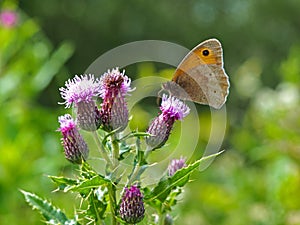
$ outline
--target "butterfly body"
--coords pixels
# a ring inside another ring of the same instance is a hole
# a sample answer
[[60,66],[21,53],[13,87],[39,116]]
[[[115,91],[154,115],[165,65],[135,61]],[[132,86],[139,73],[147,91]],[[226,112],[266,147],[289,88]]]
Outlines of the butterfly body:
[[191,101],[202,104],[206,104],[218,109],[222,107],[225,102],[229,92],[229,79],[223,67],[223,51],[220,42],[216,39],[209,39],[199,44],[187,54],[177,68],[171,82],[166,83],[163,87],[173,95],[182,99]]

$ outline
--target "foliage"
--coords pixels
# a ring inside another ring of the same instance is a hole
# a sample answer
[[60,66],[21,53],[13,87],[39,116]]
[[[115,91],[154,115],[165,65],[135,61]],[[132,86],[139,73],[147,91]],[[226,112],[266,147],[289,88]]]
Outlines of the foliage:
[[[47,39],[37,23],[32,19],[28,17],[12,3],[6,1],[0,4],[0,11],[9,9],[15,12],[18,18],[17,24],[13,27],[5,27],[0,24],[0,101],[1,108],[0,115],[0,134],[1,138],[0,145],[0,151],[1,155],[0,160],[0,224],[23,224],[34,223],[37,217],[30,216],[25,220],[19,220],[27,216],[28,211],[24,206],[18,188],[24,188],[33,187],[34,190],[38,190],[42,193],[48,192],[51,189],[45,185],[45,179],[41,178],[42,174],[46,172],[54,171],[58,172],[62,167],[64,163],[60,158],[55,156],[60,154],[60,150],[56,141],[57,137],[54,132],[48,132],[56,129],[55,123],[56,119],[54,113],[58,109],[52,109],[43,103],[42,99],[47,93],[46,89],[54,80],[56,76],[67,71],[63,66],[73,52],[73,47],[67,42],[63,42],[56,49],[52,46],[51,42]],[[49,163],[48,158],[53,156],[53,161]]]
[[[64,67],[54,78],[45,89],[32,93],[31,86],[26,84],[30,74],[22,71],[35,70],[31,74],[36,74],[40,67],[49,57],[62,40],[70,40],[77,46],[74,55],[65,65],[72,75],[84,70],[99,55],[112,48],[131,41],[148,39],[165,40],[182,44],[190,48],[209,37],[217,37],[223,42],[225,67],[231,80],[231,90],[227,104],[228,124],[226,138],[223,146],[227,151],[204,173],[191,175],[194,182],[188,184],[179,206],[172,216],[176,217],[175,224],[234,224],[258,224],[262,225],[285,224],[292,225],[299,224],[299,115],[299,73],[300,69],[299,48],[299,13],[300,3],[294,0],[280,1],[235,1],[231,0],[221,1],[157,1],[153,2],[129,1],[125,4],[120,1],[55,1],[33,1],[20,1],[20,8],[10,3],[20,13],[27,12],[37,28],[37,35],[28,37],[22,57],[18,56],[18,75],[5,77],[12,80],[2,85],[4,74],[0,73],[1,124],[0,159],[0,182],[1,191],[0,224],[37,224],[40,219],[26,207],[17,189],[21,188],[45,195],[50,188],[47,180],[40,174],[70,174],[69,166],[62,167],[68,163],[63,161],[57,141],[58,136],[53,131],[57,129],[56,115],[58,110],[54,106],[59,99],[56,90],[68,76]],[[199,158],[208,139],[210,127],[210,115],[206,108],[199,106],[199,116],[204,136],[199,137],[198,151],[193,158]],[[139,64],[125,68],[138,76],[164,75],[166,65],[148,64]],[[151,118],[156,112],[148,107],[147,103],[133,109],[137,112],[131,123],[132,127],[143,127],[138,118]],[[16,37],[11,29],[6,39],[1,27],[0,53],[3,58],[3,43],[11,42]],[[57,193],[49,195],[59,206],[64,207],[62,195]],[[20,48],[12,48],[20,45],[15,42],[4,54],[8,57]],[[30,27],[17,36],[21,40]],[[70,205],[66,214],[70,214],[73,209]],[[10,86],[21,79],[20,85]],[[176,131],[171,139],[176,141]],[[0,71],[3,65],[1,57]],[[27,221],[23,220],[26,215]]]
[[49,225],[50,224],[79,224],[72,220],[68,219],[64,213],[60,210],[55,208],[52,204],[31,193],[23,191],[22,190],[23,196],[24,194],[26,200],[32,207],[34,209],[38,210],[43,216]]
[[[60,128],[58,129],[62,134],[62,143],[66,159],[72,163],[80,165],[75,179],[51,176],[50,177],[58,186],[59,191],[76,193],[81,200],[77,209],[73,220],[68,219],[61,209],[57,209],[50,203],[31,193],[22,191],[23,195],[32,208],[38,210],[43,216],[46,223],[60,223],[65,224],[78,223],[107,224],[109,220],[111,225],[124,224],[136,224],[143,220],[143,224],[155,223],[164,224],[166,213],[170,212],[177,202],[176,197],[180,194],[181,190],[188,182],[191,173],[200,167],[203,162],[220,154],[221,152],[204,157],[191,164],[186,164],[185,159],[181,158],[180,164],[170,163],[168,169],[173,172],[165,175],[156,185],[145,185],[142,176],[145,171],[152,168],[147,159],[154,151],[163,147],[170,134],[175,121],[180,120],[189,114],[190,110],[186,104],[174,96],[163,96],[160,108],[161,112],[159,116],[154,119],[145,133],[136,131],[122,132],[127,127],[129,119],[128,110],[125,98],[126,92],[132,92],[131,83],[128,77],[116,68],[102,75],[100,79],[96,79],[91,75],[77,76],[65,83],[66,88],[59,88],[66,105],[72,103],[75,113],[75,121],[69,113],[59,117]],[[104,160],[105,171],[98,172],[88,163],[89,157],[89,148],[80,132],[85,132],[94,138],[96,145],[92,145],[98,149],[101,156],[98,160]],[[147,205],[156,210],[156,219],[148,214]],[[128,173],[121,161],[127,161],[131,167]],[[95,103],[102,99],[102,103],[99,106]],[[146,143],[140,143],[143,136]],[[131,138],[135,140],[135,144],[132,144]]]
[[[109,201],[109,196],[113,195],[116,198],[114,193],[111,188],[119,184],[112,179],[106,178],[92,169],[85,161],[80,168],[81,173],[76,180],[63,177],[49,176],[58,186],[61,191],[68,192],[77,192],[83,199],[83,201],[88,201],[88,205],[86,209],[80,208],[81,213],[74,216],[73,220],[68,219],[61,209],[57,209],[50,203],[31,193],[23,191],[22,192],[25,197],[26,201],[30,204],[32,208],[38,210],[43,216],[46,223],[53,224],[75,224],[92,222],[95,224],[101,220],[105,221],[107,207],[109,204],[109,208],[117,208],[117,204],[116,199],[114,201]],[[164,178],[155,186],[151,190],[147,187],[144,188],[145,198],[145,203],[158,210],[159,215],[171,211],[171,206],[175,206],[177,194],[180,194],[179,189],[189,182],[189,177],[192,172],[199,167],[201,163],[210,158],[218,155],[222,152],[203,158],[177,171],[172,177]],[[101,199],[97,193],[102,190],[107,190],[102,193]],[[143,222],[147,224],[151,223],[151,220],[147,220]]]

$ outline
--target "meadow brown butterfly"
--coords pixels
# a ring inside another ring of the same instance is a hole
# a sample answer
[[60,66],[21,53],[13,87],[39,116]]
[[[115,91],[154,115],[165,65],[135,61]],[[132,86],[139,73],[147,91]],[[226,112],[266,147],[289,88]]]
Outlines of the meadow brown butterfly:
[[229,91],[229,79],[223,67],[223,55],[221,43],[216,39],[209,39],[199,44],[186,55],[177,68],[173,76],[172,81],[163,84],[163,89],[168,91],[173,96],[175,96],[183,100],[189,100],[201,104],[205,104],[217,109],[221,108],[226,101]]

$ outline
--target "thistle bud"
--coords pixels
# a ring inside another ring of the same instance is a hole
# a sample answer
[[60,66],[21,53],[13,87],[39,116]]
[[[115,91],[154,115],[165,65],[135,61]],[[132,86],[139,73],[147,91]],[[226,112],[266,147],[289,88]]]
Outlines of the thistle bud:
[[130,224],[134,224],[140,222],[144,217],[145,210],[144,207],[143,198],[142,194],[139,189],[136,185],[134,185],[129,188],[126,187],[121,201],[120,210],[120,215],[122,219],[126,222]]
[[128,123],[128,111],[127,104],[125,98],[126,94],[130,91],[133,91],[130,87],[131,80],[126,76],[124,71],[121,73],[117,67],[116,69],[110,70],[106,73],[100,78],[100,88],[101,86],[100,96],[103,100],[101,107],[100,114],[101,121],[103,129],[108,132],[118,129],[117,132],[120,132],[125,129]]
[[153,120],[149,127],[147,131],[151,136],[147,137],[146,140],[147,145],[152,149],[156,149],[161,147],[165,144],[168,139],[174,123],[177,120],[181,120],[186,116],[187,116],[190,110],[187,105],[186,105],[181,101],[175,97],[168,97],[165,95],[163,95],[160,110],[161,108],[161,114]]
[[168,167],[168,174],[169,176],[173,176],[177,170],[182,169],[180,168],[186,167],[186,162],[185,164],[186,159],[182,157],[179,158],[181,159],[173,159],[170,163]]
[[86,160],[88,156],[89,152],[88,147],[82,136],[80,134],[73,119],[72,119],[71,115],[67,114],[63,116],[60,116],[58,119],[60,124],[60,128],[57,130],[61,131],[63,137],[61,139],[64,150],[65,156],[70,162],[80,164],[82,163],[82,160]]

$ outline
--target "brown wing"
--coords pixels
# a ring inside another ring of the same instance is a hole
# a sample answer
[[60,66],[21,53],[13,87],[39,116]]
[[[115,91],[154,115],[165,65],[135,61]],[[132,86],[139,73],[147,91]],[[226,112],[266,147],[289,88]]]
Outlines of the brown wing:
[[179,85],[183,90],[170,91],[171,93],[176,92],[174,95],[180,98],[190,100],[202,104],[207,104],[215,108],[220,108],[225,102],[229,92],[229,80],[223,68],[223,56],[221,44],[217,39],[210,39],[201,43],[192,50],[182,61],[177,68],[172,80]]

